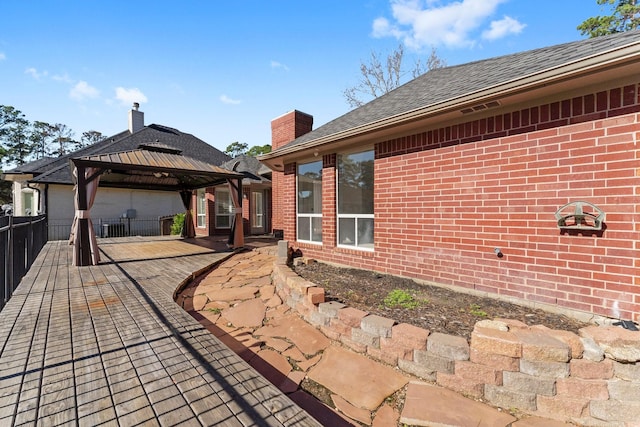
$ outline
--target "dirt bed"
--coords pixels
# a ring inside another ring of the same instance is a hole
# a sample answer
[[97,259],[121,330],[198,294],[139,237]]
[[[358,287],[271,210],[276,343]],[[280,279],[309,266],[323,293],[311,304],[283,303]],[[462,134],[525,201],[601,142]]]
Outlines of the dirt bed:
[[296,273],[319,286],[324,288],[327,301],[337,301],[369,313],[393,319],[399,323],[408,323],[434,332],[438,332],[470,338],[474,325],[478,320],[500,318],[517,319],[529,325],[541,324],[550,328],[575,332],[588,325],[566,316],[486,297],[480,297],[436,286],[421,284],[409,279],[362,270],[337,267],[318,262],[294,267]]

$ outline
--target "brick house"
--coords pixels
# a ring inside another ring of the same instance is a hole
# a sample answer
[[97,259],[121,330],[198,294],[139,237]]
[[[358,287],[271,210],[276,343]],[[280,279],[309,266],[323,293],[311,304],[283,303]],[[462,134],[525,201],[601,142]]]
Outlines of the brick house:
[[258,158],[273,170],[273,230],[282,230],[290,245],[319,260],[408,277],[550,309],[591,313],[612,318],[640,320],[640,149],[637,138],[640,133],[640,32],[626,32],[433,70],[372,101],[312,131],[313,117],[296,110],[272,120],[272,152]]
[[[242,180],[242,189],[243,231],[245,235],[259,235],[271,233],[271,177],[272,171],[252,156],[242,155],[220,164],[221,168],[241,173],[245,176]],[[230,189],[228,185],[199,189],[195,192],[193,202],[196,235],[228,235],[231,227],[234,212]]]

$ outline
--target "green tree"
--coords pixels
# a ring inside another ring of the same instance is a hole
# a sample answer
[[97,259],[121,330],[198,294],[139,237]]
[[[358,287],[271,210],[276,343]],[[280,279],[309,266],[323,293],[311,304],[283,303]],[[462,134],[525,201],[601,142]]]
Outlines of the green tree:
[[[0,179],[0,205],[8,204],[12,202],[12,182]],[[2,170],[0,170],[0,174],[2,174]]]
[[248,149],[248,144],[236,141],[227,146],[224,152],[228,155],[234,158],[246,153]]
[[258,146],[258,145],[250,147],[246,153],[247,156],[251,156],[254,157],[271,152],[272,148],[270,144],[264,144],[266,145]]
[[24,114],[20,111],[11,106],[0,105],[0,163],[6,165],[10,163],[9,158],[10,152],[8,136],[12,128],[18,120],[24,120]]
[[91,145],[100,141],[104,139],[105,137],[101,132],[93,130],[89,130],[82,133],[81,139],[82,147],[86,146]]
[[[403,68],[404,49],[401,43],[397,49],[388,54],[385,63],[381,62],[379,55],[372,51],[369,63],[361,62],[360,67],[360,80],[358,84],[348,88],[343,91],[343,95],[350,107],[355,108],[359,107],[371,100],[387,93],[399,86],[403,83],[403,79],[407,74]],[[447,62],[439,57],[435,48],[432,48],[430,55],[425,64],[419,60],[414,64],[411,74],[414,78],[432,69],[445,67]]]
[[59,158],[72,151],[74,147],[77,143],[73,139],[74,132],[66,125],[58,123],[53,126],[53,131],[54,141],[57,146],[53,152],[52,150],[52,154],[55,153]]
[[3,160],[3,164],[14,164],[21,165],[27,162],[33,153],[33,145],[29,138],[29,130],[30,124],[18,110],[19,114],[13,118],[11,122],[2,128],[2,139],[4,151]]
[[611,34],[638,29],[640,25],[640,5],[637,0],[596,0],[598,5],[607,5],[612,9],[610,15],[592,17],[587,19],[577,27],[582,35],[587,35],[591,38]]
[[45,157],[49,155],[50,145],[54,135],[54,127],[48,123],[39,121],[34,121],[31,127],[29,138],[33,147],[33,151],[37,159]]

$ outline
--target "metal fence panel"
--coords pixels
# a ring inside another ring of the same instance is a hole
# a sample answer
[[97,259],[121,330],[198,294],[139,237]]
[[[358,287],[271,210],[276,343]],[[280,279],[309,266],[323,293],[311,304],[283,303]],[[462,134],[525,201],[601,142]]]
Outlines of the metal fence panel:
[[29,269],[47,240],[47,232],[46,215],[31,217],[15,217],[11,216],[0,218],[0,254],[3,260],[0,275],[2,281],[0,289],[0,310],[4,307],[23,277]]

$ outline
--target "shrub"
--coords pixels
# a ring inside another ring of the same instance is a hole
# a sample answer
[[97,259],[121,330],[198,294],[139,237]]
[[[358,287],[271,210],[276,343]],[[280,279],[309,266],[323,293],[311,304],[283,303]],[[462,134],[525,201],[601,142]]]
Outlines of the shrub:
[[174,216],[173,221],[173,225],[172,223],[170,234],[173,235],[181,235],[184,224],[185,214],[183,213],[179,213]]

